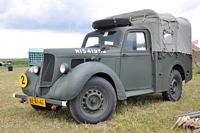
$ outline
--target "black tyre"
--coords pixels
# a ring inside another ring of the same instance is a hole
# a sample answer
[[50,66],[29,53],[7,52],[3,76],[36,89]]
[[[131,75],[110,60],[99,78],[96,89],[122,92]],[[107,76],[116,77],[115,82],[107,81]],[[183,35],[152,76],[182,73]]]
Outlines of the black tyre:
[[92,27],[95,29],[104,29],[118,27],[131,25],[131,24],[128,18],[117,18],[113,19],[111,18],[109,19],[103,19],[95,21],[92,23]]
[[79,123],[87,123],[94,124],[99,122],[104,121],[110,118],[115,109],[117,101],[115,92],[113,86],[106,80],[100,77],[92,77],[86,84],[82,90],[77,97],[72,100],[68,102],[68,108],[71,114],[75,120]]
[[162,95],[164,99],[164,100],[173,101],[177,101],[181,98],[182,90],[182,79],[180,74],[179,71],[175,70],[172,70],[169,79],[170,77],[169,86],[169,90],[165,92],[162,93]]
[[[51,108],[52,104],[46,104],[46,107],[42,107],[33,105],[31,105],[35,110],[40,111],[51,111],[52,109]],[[61,108],[63,106],[59,106],[55,109],[57,110]]]

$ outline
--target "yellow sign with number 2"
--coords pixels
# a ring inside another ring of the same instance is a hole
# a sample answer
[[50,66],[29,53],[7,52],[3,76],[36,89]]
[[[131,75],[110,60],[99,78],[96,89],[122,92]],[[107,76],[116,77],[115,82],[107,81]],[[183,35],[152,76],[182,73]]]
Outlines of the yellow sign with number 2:
[[21,87],[24,88],[27,86],[28,82],[27,76],[23,73],[21,75],[20,73],[19,82]]

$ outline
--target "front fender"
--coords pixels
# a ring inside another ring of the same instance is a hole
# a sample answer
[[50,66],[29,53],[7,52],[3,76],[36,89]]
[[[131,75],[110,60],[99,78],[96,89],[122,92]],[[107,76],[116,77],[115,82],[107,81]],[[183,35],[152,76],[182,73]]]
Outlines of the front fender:
[[70,72],[68,74],[64,75],[59,79],[55,85],[56,86],[52,86],[54,89],[54,96],[52,96],[56,99],[70,100],[76,97],[80,92],[88,80],[94,75],[98,73],[104,73],[110,76],[114,83],[116,88],[116,92],[119,100],[123,100],[127,98],[125,92],[124,88],[119,78],[113,70],[107,66],[99,62],[87,62],[81,64],[76,67]]

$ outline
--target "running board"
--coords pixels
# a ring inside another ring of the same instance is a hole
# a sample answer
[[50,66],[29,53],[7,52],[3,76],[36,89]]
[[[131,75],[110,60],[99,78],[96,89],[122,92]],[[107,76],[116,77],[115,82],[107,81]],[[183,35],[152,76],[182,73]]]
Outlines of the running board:
[[154,93],[155,91],[151,88],[149,89],[135,90],[131,91],[127,91],[125,92],[127,97],[136,96],[146,94]]

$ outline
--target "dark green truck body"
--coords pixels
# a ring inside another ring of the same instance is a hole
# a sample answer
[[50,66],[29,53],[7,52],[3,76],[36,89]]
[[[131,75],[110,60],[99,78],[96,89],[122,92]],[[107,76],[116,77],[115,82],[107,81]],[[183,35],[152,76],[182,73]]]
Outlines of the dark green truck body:
[[[117,26],[105,28],[100,28],[86,35],[81,48],[68,48],[44,49],[41,66],[38,66],[40,72],[34,73],[33,67],[26,71],[24,75],[20,75],[20,84],[24,83],[24,78],[27,78],[26,85],[22,86],[22,90],[25,95],[13,94],[13,97],[22,98],[22,102],[26,102],[31,104],[27,97],[40,98],[45,99],[45,107],[41,107],[36,104],[32,105],[36,110],[43,109],[48,109],[48,105],[52,110],[52,106],[58,107],[67,106],[75,120],[80,123],[97,123],[108,119],[114,111],[117,100],[121,100],[125,101],[128,97],[152,93],[162,93],[165,100],[176,101],[181,97],[182,89],[182,80],[186,83],[192,79],[192,67],[191,44],[191,32],[190,25],[184,18],[184,24],[187,24],[187,34],[182,38],[187,41],[180,40],[179,29],[183,28],[179,21],[179,27],[173,26],[173,20],[172,23],[172,28],[170,27],[158,28],[157,32],[154,28],[150,28],[157,23],[151,21],[146,24],[133,24],[135,21],[127,26]],[[148,16],[155,15],[155,12],[150,10],[143,10],[135,13],[137,14],[144,14],[146,20],[148,21]],[[129,18],[127,14],[123,14],[103,19],[105,22],[115,18]],[[64,62],[66,71],[67,72],[61,73],[60,67]],[[169,34],[170,38],[169,40],[165,40],[165,34]],[[109,46],[109,49],[103,49],[99,46]],[[136,20],[143,17],[140,15],[136,15]],[[105,87],[101,86],[101,83],[111,87]],[[144,19],[141,19],[141,23],[145,23]],[[158,21],[158,27],[162,27]],[[111,96],[107,93],[114,93]],[[113,108],[107,109],[110,105]],[[168,20],[168,25],[170,25],[170,20]]]

